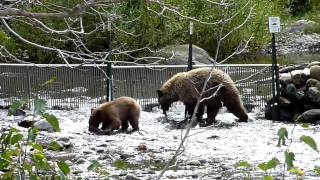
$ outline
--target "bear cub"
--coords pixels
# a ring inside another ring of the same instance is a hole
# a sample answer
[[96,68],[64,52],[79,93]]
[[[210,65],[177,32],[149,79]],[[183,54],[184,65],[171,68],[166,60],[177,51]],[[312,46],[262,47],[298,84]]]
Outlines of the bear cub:
[[[94,132],[98,134],[105,135],[110,135],[113,130],[117,130],[121,128],[122,131],[126,131],[130,124],[133,132],[139,130],[139,126],[140,108],[139,104],[133,99],[129,97],[120,97],[111,101],[103,103],[101,106],[93,110],[90,117],[89,122],[89,131]],[[99,127],[101,123],[102,125],[101,130]]]

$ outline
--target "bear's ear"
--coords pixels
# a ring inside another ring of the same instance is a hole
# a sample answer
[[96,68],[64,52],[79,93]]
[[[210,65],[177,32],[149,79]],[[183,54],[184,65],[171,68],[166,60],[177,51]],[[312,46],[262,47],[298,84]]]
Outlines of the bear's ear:
[[158,95],[159,97],[163,96],[163,92],[161,90],[157,90]]

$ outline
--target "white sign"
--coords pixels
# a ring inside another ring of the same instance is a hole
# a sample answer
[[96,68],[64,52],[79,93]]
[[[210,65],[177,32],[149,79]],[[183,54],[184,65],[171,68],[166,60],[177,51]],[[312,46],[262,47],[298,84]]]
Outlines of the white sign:
[[193,33],[193,23],[194,22],[190,21],[189,28],[189,34],[192,35]]
[[269,32],[272,33],[276,33],[280,32],[280,17],[269,17]]

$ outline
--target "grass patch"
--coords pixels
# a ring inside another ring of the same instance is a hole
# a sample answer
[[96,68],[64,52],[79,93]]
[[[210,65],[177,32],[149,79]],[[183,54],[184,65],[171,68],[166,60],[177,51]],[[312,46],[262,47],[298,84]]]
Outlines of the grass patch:
[[316,23],[315,25],[306,27],[304,30],[304,33],[307,34],[317,33],[320,34],[320,23]]

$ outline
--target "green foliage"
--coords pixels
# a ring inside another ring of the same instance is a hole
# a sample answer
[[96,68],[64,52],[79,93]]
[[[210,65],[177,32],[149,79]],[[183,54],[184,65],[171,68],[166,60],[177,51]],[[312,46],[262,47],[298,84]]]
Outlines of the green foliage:
[[286,128],[280,128],[277,133],[278,135],[278,142],[277,146],[281,146],[282,145],[280,144],[285,145],[285,140],[288,139],[288,132]]
[[[23,136],[18,129],[12,128],[8,131],[1,134],[0,139],[1,150],[0,157],[0,170],[5,173],[0,175],[0,179],[12,179],[13,176],[16,179],[26,179],[28,176],[28,179],[43,179],[50,176],[54,179],[68,179],[68,175],[70,174],[70,168],[66,163],[62,162],[48,161],[44,154],[43,147],[39,144],[35,143],[36,138],[38,134],[38,129],[34,127],[30,127],[28,130],[27,138],[24,140]],[[39,115],[46,119],[54,129],[56,131],[60,131],[59,123],[56,117],[45,112],[47,109],[46,102],[36,97],[34,100],[34,112],[33,117]],[[11,115],[15,113],[15,111],[22,107],[28,101],[22,100],[13,102],[7,114]],[[63,148],[57,143],[53,141],[49,144],[48,149],[59,151]],[[47,85],[51,84],[55,80],[52,78],[42,85]],[[32,151],[27,151],[27,149],[32,149]]]
[[309,26],[304,29],[304,31],[306,34],[319,33],[320,35],[320,23],[316,23],[315,25]]
[[35,114],[40,115],[45,114],[43,113],[47,110],[47,106],[46,101],[42,100],[43,99],[36,98],[34,101],[34,110]]
[[43,114],[42,117],[44,117],[46,119],[56,132],[59,132],[60,130],[58,119],[53,115],[51,115],[47,113]]
[[299,175],[303,175],[304,173],[304,171],[297,167],[294,167],[290,169],[289,172],[293,174]]
[[263,175],[263,180],[273,180],[273,177],[270,175],[265,175],[264,177]]
[[[188,42],[188,33],[189,19],[180,16],[170,11],[164,11],[162,16],[151,11],[161,12],[162,8],[159,4],[140,0],[135,1],[124,1],[113,6],[115,8],[107,7],[95,7],[97,11],[117,12],[115,13],[123,18],[112,21],[113,27],[111,35],[106,30],[106,26],[87,34],[76,36],[84,40],[86,48],[93,52],[96,51],[106,51],[109,46],[108,41],[112,35],[112,43],[114,47],[121,47],[121,50],[137,49],[143,47],[149,47],[153,49],[159,49],[169,45],[180,44],[184,44]],[[205,23],[194,22],[194,44],[198,45],[208,51],[210,55],[214,55],[216,50],[218,30],[222,25],[221,23],[209,25],[210,23],[217,22],[224,17],[228,18],[237,13],[239,14],[225,24],[223,33],[225,34],[236,27],[244,21],[249,12],[251,7],[254,7],[254,13],[250,18],[246,25],[232,33],[223,43],[219,53],[222,58],[227,56],[238,46],[239,42],[253,35],[255,38],[250,42],[252,50],[256,50],[270,40],[269,32],[267,34],[265,22],[268,16],[273,15],[281,16],[285,20],[288,14],[283,9],[284,0],[279,1],[261,0],[254,0],[250,1],[244,0],[234,1],[226,8],[210,3],[202,1],[169,0],[171,1],[164,1],[165,4],[176,6],[182,15],[196,18]],[[70,40],[63,41],[67,35],[70,39],[75,37],[72,33],[63,35],[56,33],[46,34],[38,28],[34,28],[34,22],[23,21],[12,19],[10,23],[13,29],[23,37],[34,42],[45,46],[69,50],[72,51],[81,49],[82,47],[77,46]],[[20,42],[17,40],[18,48],[23,52],[28,52],[28,62],[44,63],[49,61],[56,63],[65,63],[58,58],[56,53],[48,52]],[[63,10],[59,7],[69,8],[83,1],[77,0],[66,1],[62,0],[50,0],[46,2],[57,5],[49,8],[35,5],[28,8],[29,11],[36,12],[54,12]],[[78,23],[76,18],[47,18],[42,20],[49,28],[53,28],[59,30],[64,30],[69,26],[77,30]],[[89,9],[87,13],[82,14],[85,32],[91,31],[97,28],[96,22],[109,21],[108,16],[97,16],[94,11]],[[129,53],[133,56],[142,56],[151,55],[146,49]],[[131,61],[130,56],[118,55],[114,55],[113,60],[120,60]],[[146,60],[141,63],[147,63]]]
[[314,150],[318,152],[317,145],[313,138],[309,136],[302,135],[300,138],[300,141],[306,143],[308,145]]
[[54,141],[52,142],[48,145],[47,149],[55,151],[62,151],[63,147],[58,143]]
[[236,166],[234,167],[247,167],[251,166],[248,162],[244,161],[240,161],[234,165]]
[[58,166],[60,171],[64,174],[61,174],[65,176],[69,174],[70,174],[71,171],[69,167],[65,162],[61,161],[57,163]]
[[90,165],[87,168],[87,170],[95,172],[103,176],[109,177],[108,176],[111,174],[106,170],[105,170],[101,164],[96,160],[92,160]]
[[124,170],[128,169],[128,163],[126,161],[122,160],[117,160],[113,162],[112,165],[114,167],[118,169]]
[[320,167],[318,166],[317,165],[314,169],[314,171],[318,174],[316,175],[320,175]]
[[258,166],[260,169],[266,172],[267,170],[275,168],[279,163],[279,160],[277,158],[273,158],[267,162],[260,163]]
[[289,170],[294,167],[293,162],[295,159],[295,154],[293,152],[285,151],[285,163],[287,166],[287,170]]
[[8,111],[8,115],[10,116],[14,114],[14,112],[15,112],[19,109],[23,107],[26,103],[28,101],[24,100],[20,100],[18,101],[14,101],[11,105]]
[[57,79],[57,78],[58,77],[54,76],[52,77],[48,80],[39,86],[44,86],[53,84]]

